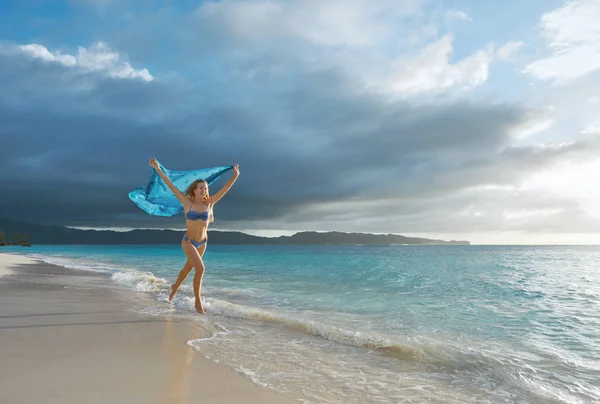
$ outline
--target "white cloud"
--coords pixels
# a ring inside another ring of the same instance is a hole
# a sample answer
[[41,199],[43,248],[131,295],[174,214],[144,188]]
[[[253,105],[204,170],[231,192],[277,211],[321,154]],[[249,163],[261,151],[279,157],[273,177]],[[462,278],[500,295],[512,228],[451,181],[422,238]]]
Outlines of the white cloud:
[[[285,64],[282,69],[269,70],[276,71],[300,69],[312,71],[335,68],[341,70],[357,87],[396,98],[452,90],[468,90],[486,82],[494,56],[491,50],[480,50],[465,58],[455,61],[451,60],[453,49],[453,37],[449,35],[441,36],[436,28],[432,27],[422,7],[424,0],[337,0],[326,1],[316,0],[280,2],[269,0],[224,0],[219,2],[207,2],[198,8],[196,16],[203,25],[212,24],[220,28],[225,27],[243,56],[257,54],[277,55],[273,60],[265,63]],[[452,10],[443,14],[445,18],[471,19],[465,12]]]
[[523,124],[513,129],[512,134],[515,138],[522,139],[539,133],[547,130],[551,128],[554,122],[553,118],[545,117],[539,117],[537,118],[533,118],[527,121],[523,122]]
[[591,134],[600,134],[600,122],[594,122],[590,124],[581,132],[586,135]]
[[532,176],[522,184],[523,189],[533,192],[551,192],[557,195],[562,195],[567,196],[577,201],[586,212],[596,217],[600,217],[600,206],[597,204],[600,199],[600,188],[596,187],[597,178],[597,174],[600,170],[600,158],[592,161],[568,163],[549,168]]
[[518,41],[510,41],[499,48],[496,53],[497,58],[501,60],[505,60],[512,56],[512,55],[520,50],[524,44],[524,42]]
[[600,0],[577,0],[567,2],[564,6],[543,15],[540,22],[547,49],[551,52],[550,56],[536,61],[526,66],[524,72],[540,79],[552,79],[560,82],[570,80],[587,74],[600,68]]
[[466,13],[462,11],[450,10],[445,13],[445,15],[448,20],[452,20],[454,19],[464,21],[472,21],[472,18]]
[[19,47],[22,51],[31,55],[34,57],[48,61],[58,62],[66,66],[73,66],[77,64],[77,61],[75,57],[71,55],[63,55],[58,51],[54,53],[49,52],[44,46],[37,44],[31,44],[27,45],[22,45]]
[[450,57],[453,51],[453,36],[447,35],[437,41],[430,44],[413,58],[402,58],[396,62],[396,70],[386,84],[395,92],[410,94],[443,90],[455,87],[466,89],[476,87],[484,83],[488,79],[489,66],[492,60],[492,55],[487,51],[481,50],[472,55],[461,60],[454,64],[450,64]]
[[270,0],[225,0],[204,2],[196,11],[200,19],[220,19],[230,30],[247,39],[261,40],[280,37],[298,37],[320,45],[363,46],[376,43],[387,36],[394,27],[397,18],[417,13],[420,9],[423,0],[406,0],[398,2],[397,0],[331,0],[327,1],[315,0],[292,0],[284,2],[277,2]]
[[87,48],[79,46],[77,55],[62,54],[59,50],[53,53],[43,46],[38,44],[34,44],[22,45],[18,47],[22,52],[28,54],[33,57],[49,62],[59,63],[65,66],[77,68],[85,72],[95,71],[102,72],[111,77],[116,78],[121,78],[140,79],[146,81],[151,81],[154,79],[147,69],[135,69],[127,62],[121,62],[119,53],[112,51],[105,43],[98,42]]

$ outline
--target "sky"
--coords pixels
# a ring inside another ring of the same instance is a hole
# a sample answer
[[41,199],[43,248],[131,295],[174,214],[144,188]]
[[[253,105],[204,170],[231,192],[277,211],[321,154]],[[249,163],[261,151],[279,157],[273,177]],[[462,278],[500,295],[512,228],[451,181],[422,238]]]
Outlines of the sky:
[[[182,214],[166,219],[145,214],[126,197],[131,189],[146,184],[150,174],[149,159],[155,156],[166,168],[180,170],[239,164],[241,173],[234,187],[215,207],[212,229],[241,231],[270,236],[305,231],[389,233],[452,240],[468,240],[475,244],[600,244],[600,27],[600,0],[541,0],[489,2],[474,0],[223,0],[219,1],[91,0],[2,0],[0,10],[0,217],[35,223],[100,229],[185,228]],[[211,187],[212,194],[228,179],[228,174]]]

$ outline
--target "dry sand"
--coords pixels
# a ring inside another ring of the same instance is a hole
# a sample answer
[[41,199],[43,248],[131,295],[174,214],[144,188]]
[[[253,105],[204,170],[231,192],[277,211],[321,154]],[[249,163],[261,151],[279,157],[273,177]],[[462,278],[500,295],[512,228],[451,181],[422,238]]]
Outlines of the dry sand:
[[27,403],[190,403],[214,404],[219,403],[288,403],[297,402],[274,391],[263,388],[231,369],[207,359],[186,345],[186,341],[207,336],[208,332],[199,322],[179,317],[166,318],[140,314],[130,310],[136,299],[152,299],[144,294],[120,289],[103,275],[55,266],[22,256],[0,253],[0,403],[14,404]]

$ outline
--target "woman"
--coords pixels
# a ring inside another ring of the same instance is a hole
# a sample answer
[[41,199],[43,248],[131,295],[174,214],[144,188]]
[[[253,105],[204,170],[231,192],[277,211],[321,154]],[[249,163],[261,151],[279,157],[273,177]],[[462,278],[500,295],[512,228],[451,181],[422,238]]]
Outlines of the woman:
[[169,300],[171,301],[182,283],[194,267],[196,269],[193,284],[195,299],[195,308],[200,314],[205,314],[201,301],[201,287],[203,274],[205,269],[202,258],[206,248],[208,223],[214,220],[212,208],[229,190],[239,175],[239,167],[236,163],[233,167],[234,173],[231,179],[214,195],[210,196],[207,182],[203,180],[197,180],[191,183],[184,193],[177,189],[160,168],[156,159],[152,158],[149,163],[156,171],[177,198],[183,205],[185,214],[187,231],[183,237],[181,245],[187,257],[187,261],[184,267],[180,272],[176,282],[171,286],[172,290]]

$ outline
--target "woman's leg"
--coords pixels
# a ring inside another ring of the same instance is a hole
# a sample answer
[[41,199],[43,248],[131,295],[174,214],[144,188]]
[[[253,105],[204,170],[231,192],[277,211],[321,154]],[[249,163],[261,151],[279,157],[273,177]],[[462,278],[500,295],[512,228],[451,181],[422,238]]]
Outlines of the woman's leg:
[[201,301],[201,287],[202,279],[204,272],[204,265],[202,260],[202,256],[206,248],[206,244],[197,249],[190,242],[182,241],[182,247],[188,259],[192,264],[196,271],[194,278],[194,284],[195,306],[197,311],[202,314],[205,314]]
[[179,288],[189,274],[193,268],[193,265],[189,259],[188,259],[184,265],[184,266],[180,272],[176,281],[171,287],[172,291],[169,297],[169,301],[172,301]]
[[199,313],[206,314],[202,306],[200,296],[201,296],[201,292],[202,280],[204,272],[204,265],[202,261],[201,271],[197,266],[193,280],[193,287],[195,298],[195,305],[196,309]]

